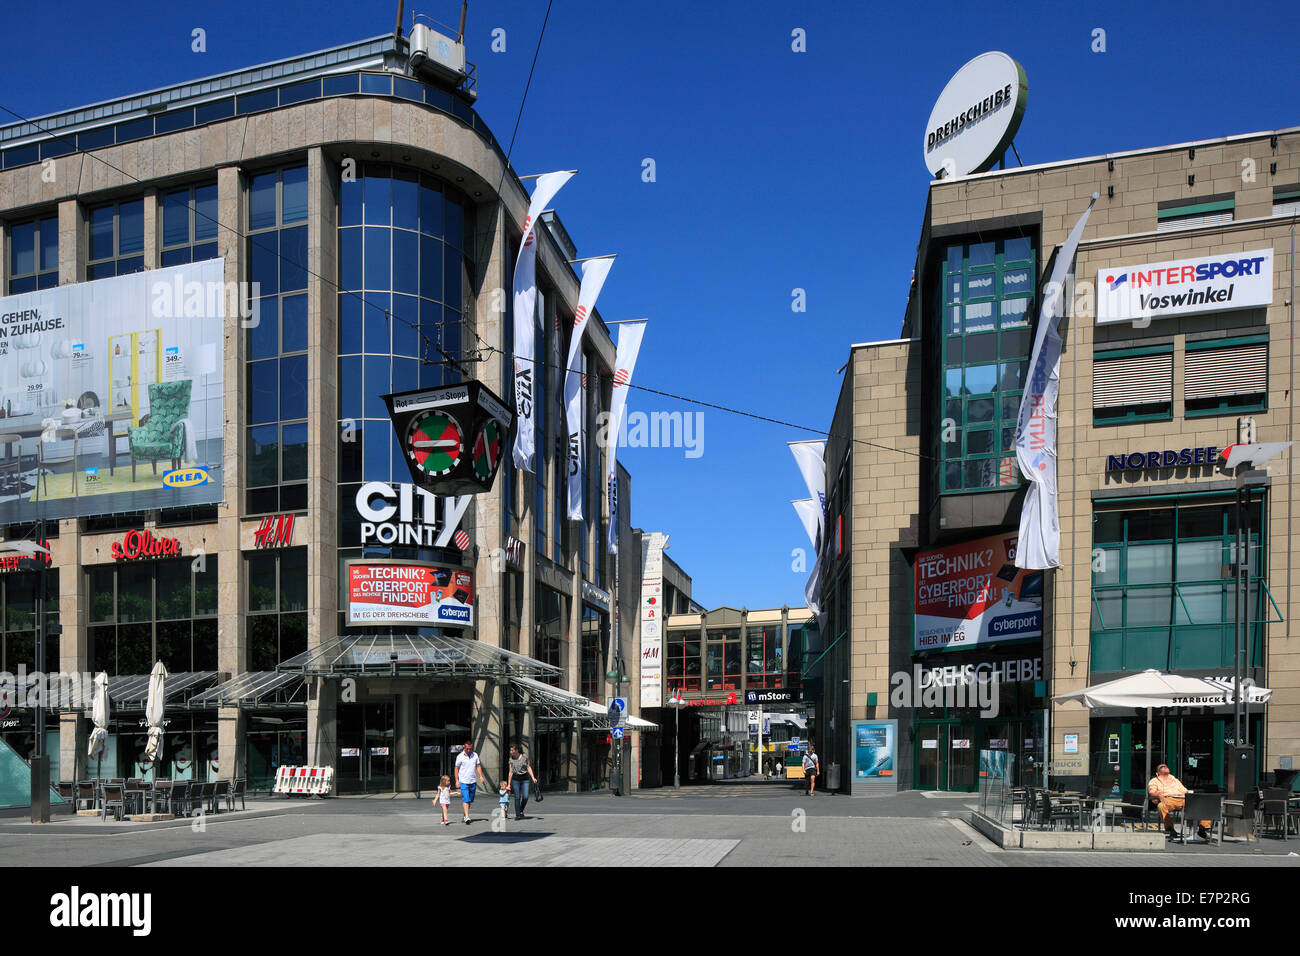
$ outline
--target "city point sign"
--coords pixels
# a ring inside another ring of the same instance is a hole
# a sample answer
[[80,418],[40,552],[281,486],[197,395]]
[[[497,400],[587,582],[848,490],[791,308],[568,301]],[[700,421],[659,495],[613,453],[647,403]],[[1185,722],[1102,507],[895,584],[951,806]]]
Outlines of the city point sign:
[[[371,481],[362,485],[355,495],[355,508],[361,520],[360,537],[362,544],[409,545],[444,548],[451,540],[474,497],[470,495],[438,497],[408,482],[394,486],[384,482]],[[440,499],[442,503],[440,522],[438,504]]]

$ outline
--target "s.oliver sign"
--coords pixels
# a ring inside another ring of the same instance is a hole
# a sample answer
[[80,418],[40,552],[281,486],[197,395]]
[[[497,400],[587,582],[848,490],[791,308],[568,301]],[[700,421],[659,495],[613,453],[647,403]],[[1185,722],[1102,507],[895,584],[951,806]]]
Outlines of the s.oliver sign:
[[1100,270],[1097,275],[1096,294],[1098,325],[1174,315],[1224,311],[1271,305],[1273,295],[1272,248],[1242,252],[1224,253],[1197,258],[1138,265],[1119,265]]
[[157,538],[149,530],[139,531],[133,530],[128,532],[121,541],[112,543],[111,554],[115,560],[132,560],[156,557],[174,557],[182,555],[180,543],[176,538]]
[[473,576],[471,571],[415,562],[358,560],[348,563],[348,623],[364,625],[433,625],[473,627]]

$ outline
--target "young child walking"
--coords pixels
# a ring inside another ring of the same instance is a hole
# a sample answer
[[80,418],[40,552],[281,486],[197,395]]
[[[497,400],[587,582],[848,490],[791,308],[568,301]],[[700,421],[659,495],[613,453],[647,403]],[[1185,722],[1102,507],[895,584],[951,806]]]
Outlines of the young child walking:
[[508,818],[509,813],[509,805],[511,797],[511,791],[509,781],[505,779],[500,781],[499,790],[499,803],[502,819]]
[[443,775],[440,780],[437,794],[433,802],[440,807],[441,813],[441,825],[447,825],[450,823],[448,816],[449,808],[451,800],[450,777],[447,775]]

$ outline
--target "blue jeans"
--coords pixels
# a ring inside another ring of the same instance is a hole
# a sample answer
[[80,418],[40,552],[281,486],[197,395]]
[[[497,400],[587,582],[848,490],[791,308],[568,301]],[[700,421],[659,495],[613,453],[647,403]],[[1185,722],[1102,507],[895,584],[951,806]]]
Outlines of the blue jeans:
[[526,807],[529,797],[530,780],[526,778],[524,779],[512,779],[510,784],[514,796],[516,811],[516,816],[522,816]]

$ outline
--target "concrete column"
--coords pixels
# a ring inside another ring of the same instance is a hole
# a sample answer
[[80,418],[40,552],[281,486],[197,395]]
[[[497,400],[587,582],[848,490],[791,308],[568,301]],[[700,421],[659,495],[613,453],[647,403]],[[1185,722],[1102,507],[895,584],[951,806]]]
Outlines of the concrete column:
[[88,721],[83,719],[79,712],[66,712],[58,715],[59,741],[58,766],[60,779],[74,782],[87,779]]
[[307,754],[311,765],[332,767],[337,772],[339,752],[337,740],[337,720],[339,689],[339,681],[318,678],[309,678],[309,697],[307,705]]
[[161,210],[161,203],[157,189],[145,189],[143,200],[143,257],[146,270],[159,268],[161,258],[160,216]]
[[568,725],[567,744],[564,762],[564,781],[565,789],[571,792],[576,792],[579,787],[580,755],[581,751],[581,737],[580,724],[576,722]]
[[59,285],[83,281],[85,276],[88,238],[84,227],[85,217],[83,208],[75,198],[61,200],[58,207],[58,227]]
[[[247,636],[243,589],[244,570],[239,549],[239,517],[243,502],[243,478],[239,451],[244,433],[243,405],[240,400],[240,384],[244,378],[244,337],[238,308],[231,311],[224,319],[223,384],[224,427],[222,438],[222,479],[225,504],[219,511],[217,539],[231,544],[219,560],[218,605],[218,670],[231,675],[243,672],[247,665]],[[218,713],[218,772],[222,779],[246,774],[244,718],[237,708],[221,708]],[[242,182],[239,169],[233,165],[218,168],[218,221],[243,230]],[[219,255],[224,258],[226,287],[244,289],[243,242],[232,229],[218,229],[217,239]]]
[[218,712],[218,776],[224,779],[245,776],[247,771],[244,735],[245,729],[245,719],[243,713],[236,707],[221,707]]
[[508,746],[503,741],[504,727],[502,702],[504,698],[505,689],[492,680],[479,680],[474,684],[473,703],[474,724],[471,728],[471,739],[482,763],[484,777],[494,789],[503,769]]
[[400,792],[415,792],[418,788],[418,765],[419,757],[418,734],[418,694],[409,691],[396,694],[394,738],[395,774],[395,791]]

